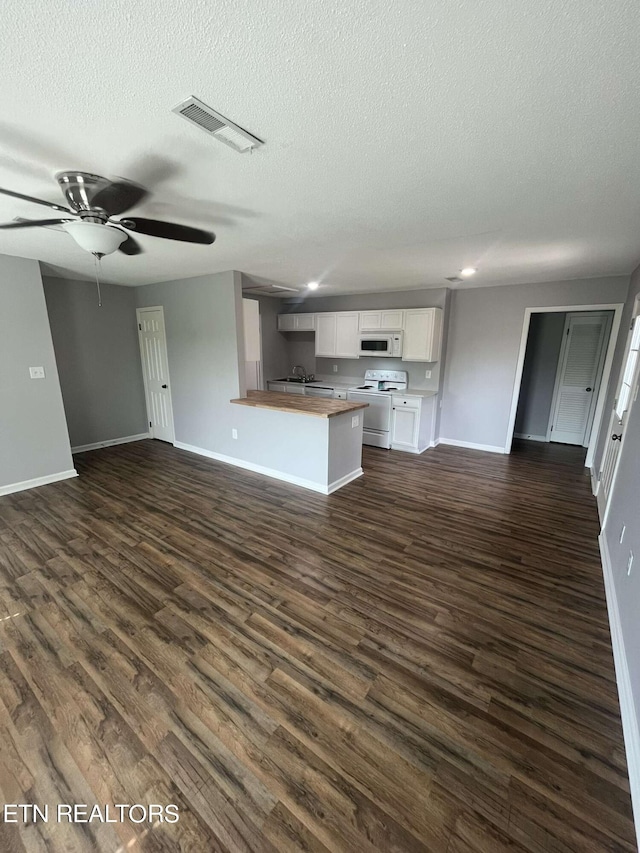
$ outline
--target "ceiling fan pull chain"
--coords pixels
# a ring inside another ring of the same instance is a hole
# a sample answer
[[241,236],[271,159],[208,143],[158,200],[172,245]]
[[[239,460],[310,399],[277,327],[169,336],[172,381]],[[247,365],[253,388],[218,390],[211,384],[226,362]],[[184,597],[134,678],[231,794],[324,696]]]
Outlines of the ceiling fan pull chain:
[[102,307],[101,291],[100,286],[99,273],[100,263],[102,255],[99,253],[94,253],[95,265],[96,282],[98,299],[98,307]]

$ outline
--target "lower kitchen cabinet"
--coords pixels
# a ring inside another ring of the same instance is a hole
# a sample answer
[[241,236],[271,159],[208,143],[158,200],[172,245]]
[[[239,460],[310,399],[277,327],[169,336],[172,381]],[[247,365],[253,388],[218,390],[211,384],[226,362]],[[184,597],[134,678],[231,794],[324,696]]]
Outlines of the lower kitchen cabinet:
[[437,396],[427,397],[407,395],[393,395],[392,400],[391,439],[391,449],[415,453],[421,453],[434,444],[435,428],[435,416],[437,404]]
[[393,449],[407,449],[418,453],[418,443],[420,427],[420,406],[415,408],[398,405],[394,405],[392,409],[391,445]]

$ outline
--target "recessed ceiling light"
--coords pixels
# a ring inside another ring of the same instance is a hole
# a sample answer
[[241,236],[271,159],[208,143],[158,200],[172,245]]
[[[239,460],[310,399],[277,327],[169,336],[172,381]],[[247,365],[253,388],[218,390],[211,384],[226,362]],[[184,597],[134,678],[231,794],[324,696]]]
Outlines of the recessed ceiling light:
[[307,287],[312,290],[316,290],[319,286],[319,282],[315,281],[310,281],[312,282],[308,282]]
[[477,270],[475,268],[467,267],[468,268],[463,268],[460,272],[461,276],[467,277],[471,276],[475,274]]

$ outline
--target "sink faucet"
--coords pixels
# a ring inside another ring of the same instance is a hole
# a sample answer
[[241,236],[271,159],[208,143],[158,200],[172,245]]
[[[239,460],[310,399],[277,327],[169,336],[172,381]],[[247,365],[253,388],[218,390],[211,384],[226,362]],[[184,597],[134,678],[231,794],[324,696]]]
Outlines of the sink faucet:
[[292,372],[293,376],[297,377],[305,381],[307,377],[306,369],[301,365],[297,365],[292,368]]

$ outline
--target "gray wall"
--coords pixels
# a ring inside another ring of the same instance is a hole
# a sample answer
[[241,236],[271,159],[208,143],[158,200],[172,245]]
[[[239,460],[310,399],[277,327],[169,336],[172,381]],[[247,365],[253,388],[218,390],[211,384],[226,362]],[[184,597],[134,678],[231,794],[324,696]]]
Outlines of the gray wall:
[[552,403],[566,313],[533,313],[531,319],[521,383],[521,387],[515,426],[515,434],[546,438]]
[[496,447],[504,447],[507,435],[525,307],[589,305],[626,302],[629,280],[626,276],[611,277],[524,285],[459,290],[452,293],[451,317],[447,345],[447,367],[444,381],[443,406],[440,434],[444,438]]
[[[38,261],[0,255],[0,488],[33,479],[55,475],[73,469],[69,439]],[[44,366],[46,379],[31,380],[29,374],[29,366]]]
[[67,420],[72,447],[103,442],[147,432],[148,428],[136,320],[136,297],[134,288],[106,284],[102,285],[103,306],[98,308],[95,282],[44,277],[44,288]]
[[[442,356],[439,362],[429,364],[404,362],[400,359],[336,359],[315,357],[315,335],[311,333],[279,333],[287,342],[288,373],[294,364],[303,364],[307,371],[340,379],[344,378],[362,377],[366,369],[406,370],[409,375],[409,386],[415,389],[438,389],[446,347],[446,338],[443,342]],[[355,294],[353,295],[273,300],[279,302],[279,313],[313,313],[339,311],[354,311],[396,308],[439,307],[445,309],[444,323],[448,320],[446,311],[448,290],[444,288]],[[425,372],[429,368],[432,374],[430,379],[425,379]],[[332,371],[335,364],[338,368],[337,372]]]
[[244,384],[244,364],[241,277],[239,273],[230,271],[189,279],[164,282],[134,288],[138,307],[164,306],[168,358],[176,441],[214,452],[237,456],[238,442],[231,439],[234,410],[242,408],[230,404],[230,400],[239,396]]
[[[627,423],[619,463],[618,472],[610,498],[610,505],[606,525],[603,532],[609,552],[615,590],[631,683],[637,720],[640,726],[640,526],[639,520],[640,496],[640,399],[633,406]],[[620,340],[625,347],[629,328],[629,321],[635,296],[640,290],[640,267],[633,275],[625,313],[626,321],[621,325]],[[627,566],[630,550],[635,555],[630,575],[627,575]],[[618,369],[612,376],[613,393],[617,390]],[[623,543],[619,542],[622,526],[627,525]],[[610,412],[608,408],[605,413],[606,429]]]

